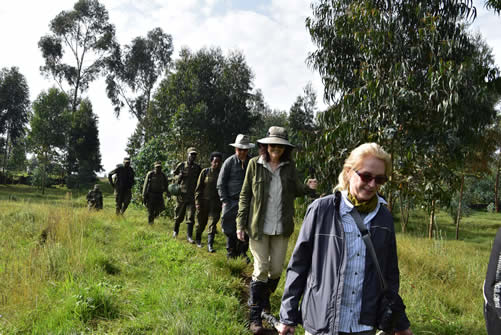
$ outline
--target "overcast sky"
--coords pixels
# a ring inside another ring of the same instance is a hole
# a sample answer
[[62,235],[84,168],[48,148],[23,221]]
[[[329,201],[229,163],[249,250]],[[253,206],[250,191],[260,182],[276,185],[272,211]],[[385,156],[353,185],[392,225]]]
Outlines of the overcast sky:
[[[307,83],[311,82],[319,97],[319,107],[323,108],[322,96],[323,88],[319,75],[306,67],[305,60],[314,47],[305,28],[305,18],[311,14],[309,0],[187,0],[101,0],[109,12],[110,20],[115,26],[118,40],[122,44],[128,44],[134,37],[143,36],[154,27],[161,27],[164,32],[172,35],[175,59],[183,46],[195,51],[203,47],[220,47],[226,55],[229,50],[241,50],[245,56],[248,64],[254,72],[254,88],[262,89],[266,102],[273,108],[288,110]],[[0,9],[0,68],[16,66],[27,79],[32,102],[42,90],[46,90],[54,84],[40,75],[39,67],[44,63],[37,44],[41,36],[49,33],[48,23],[62,10],[71,10],[76,0],[17,0],[2,2]],[[125,112],[117,120],[114,116],[113,108],[106,95],[103,79],[92,83],[85,95],[92,101],[94,112],[99,116],[99,133],[103,167],[107,173],[123,160],[127,140],[134,130],[136,121]],[[499,33],[500,17],[484,10],[482,1],[474,0],[479,13],[472,29],[480,31],[494,52],[497,65],[501,66],[501,38]]]

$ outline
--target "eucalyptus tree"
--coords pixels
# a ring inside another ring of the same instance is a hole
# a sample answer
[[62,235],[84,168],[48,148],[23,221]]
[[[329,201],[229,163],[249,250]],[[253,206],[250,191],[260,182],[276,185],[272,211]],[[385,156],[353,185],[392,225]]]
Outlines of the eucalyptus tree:
[[115,107],[115,113],[118,117],[123,106],[140,121],[145,117],[149,107],[154,87],[160,76],[166,72],[171,62],[171,56],[173,52],[173,45],[171,35],[164,33],[161,28],[155,28],[147,33],[146,37],[135,37],[130,44],[125,46],[123,52],[119,46],[116,47],[112,56],[108,60],[108,75],[106,79],[108,96]]
[[49,26],[51,33],[42,37],[38,43],[39,48],[45,61],[44,65],[40,69],[43,74],[55,80],[61,90],[71,97],[70,103],[73,112],[77,110],[80,94],[86,91],[91,83],[100,75],[105,66],[105,62],[116,44],[115,39],[115,28],[109,21],[109,15],[105,7],[97,0],[79,0],[74,5],[73,9],[69,11],[62,11],[50,22]]
[[[323,0],[312,3],[313,15],[305,22],[318,49],[308,57],[309,64],[319,71],[325,85],[324,97],[335,105],[321,119],[322,133],[316,136],[313,145],[339,150],[329,140],[333,137],[345,136],[344,144],[351,148],[364,141],[377,141],[388,150],[399,173],[392,172],[391,181],[387,187],[389,202],[393,203],[394,191],[412,190],[428,207],[432,220],[436,199],[447,201],[449,196],[445,186],[458,182],[454,172],[461,160],[463,147],[470,141],[474,141],[493,120],[495,114],[492,109],[476,108],[488,100],[489,83],[497,79],[497,71],[492,67],[481,67],[476,58],[476,48],[464,25],[475,19],[476,11],[471,2],[458,0],[394,1],[361,1],[341,0],[336,2]],[[412,187],[404,186],[412,181]]]
[[70,104],[70,100],[66,94],[56,88],[52,88],[45,92],[41,92],[37,98],[33,103],[33,114],[30,119],[30,130],[28,134],[28,140],[30,148],[36,155],[39,162],[42,175],[42,193],[44,192],[47,167],[54,161],[60,157],[66,145],[67,132],[71,121],[71,114],[69,110]]
[[0,72],[0,134],[5,134],[5,139],[3,148],[3,163],[2,165],[4,173],[8,162],[11,149],[17,144],[18,140],[24,137],[26,127],[30,113],[29,90],[26,79],[19,71],[18,67],[13,67],[9,69],[3,68]]
[[[40,69],[42,74],[53,79],[62,91],[70,97],[70,104],[72,113],[76,113],[82,100],[81,96],[88,88],[91,82],[95,80],[101,75],[107,60],[116,46],[114,25],[109,22],[108,10],[97,0],[79,0],[74,5],[72,10],[62,11],[50,22],[49,26],[51,33],[42,37],[39,41],[38,46],[46,63]],[[67,132],[66,163],[68,176],[77,171],[71,168],[79,164],[73,160],[78,154],[72,144],[77,143],[77,138],[70,138],[74,132]]]

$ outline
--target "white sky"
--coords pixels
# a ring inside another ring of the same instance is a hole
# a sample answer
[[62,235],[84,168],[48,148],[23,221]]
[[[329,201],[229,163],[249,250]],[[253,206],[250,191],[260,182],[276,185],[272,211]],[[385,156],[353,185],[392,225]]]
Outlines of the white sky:
[[[225,52],[237,49],[243,52],[249,65],[254,73],[254,88],[262,89],[266,102],[273,108],[288,110],[307,83],[311,81],[318,96],[319,107],[324,108],[322,101],[323,88],[319,75],[308,68],[305,63],[306,57],[314,48],[304,24],[305,18],[311,14],[310,1],[303,0],[101,0],[109,12],[111,22],[115,25],[118,39],[121,44],[128,44],[135,36],[145,36],[147,32],[156,27],[161,27],[165,33],[171,34],[173,38],[175,59],[183,46],[195,51],[203,47],[219,47]],[[49,33],[48,23],[62,10],[71,10],[76,0],[16,0],[2,2],[0,9],[0,68],[16,66],[27,79],[32,102],[42,90],[46,90],[54,84],[40,75],[39,67],[44,63],[37,44],[41,36]],[[94,111],[99,116],[99,133],[103,167],[107,173],[123,160],[127,140],[134,130],[136,121],[124,110],[118,120],[114,117],[113,108],[106,94],[103,79],[92,83],[85,95],[91,99]],[[485,10],[482,1],[474,0],[479,13],[472,29],[480,31],[494,52],[497,65],[501,67],[501,38],[499,32],[501,18]]]

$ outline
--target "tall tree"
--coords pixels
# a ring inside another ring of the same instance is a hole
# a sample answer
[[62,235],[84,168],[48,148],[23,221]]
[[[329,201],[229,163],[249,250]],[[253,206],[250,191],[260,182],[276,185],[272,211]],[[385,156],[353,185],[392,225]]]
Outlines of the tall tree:
[[[116,48],[117,44],[115,40],[115,28],[109,21],[109,16],[105,7],[97,0],[80,0],[74,4],[73,10],[60,12],[50,23],[51,34],[42,37],[38,44],[46,63],[40,69],[43,74],[54,79],[61,90],[71,97],[70,102],[72,113],[76,113],[81,100],[81,96],[88,88],[90,83],[96,79],[102,72],[106,65],[107,60]],[[68,136],[66,151],[67,152],[65,165],[69,168],[68,175],[77,171],[72,168],[79,166],[75,160],[78,154],[72,146],[75,142]]]
[[18,68],[12,67],[13,68],[0,70],[0,134],[5,134],[5,139],[3,148],[3,159],[2,166],[4,173],[9,159],[10,150],[25,133],[25,127],[28,121],[29,115],[29,89],[25,77],[20,73]]
[[51,162],[57,159],[66,145],[67,132],[70,127],[71,115],[69,111],[70,101],[67,95],[63,92],[55,88],[51,88],[46,92],[41,92],[33,104],[33,114],[30,120],[30,131],[28,135],[28,139],[30,147],[37,156],[40,166],[42,174],[42,184],[41,186],[43,194],[45,187],[45,181],[47,168]]
[[257,118],[250,113],[248,102],[251,96],[252,73],[243,56],[240,52],[231,52],[228,56],[224,56],[220,48],[202,49],[194,53],[187,49],[181,50],[179,59],[175,62],[173,71],[161,82],[154,99],[146,128],[152,136],[166,133],[176,145],[172,150],[178,150],[184,159],[184,151],[187,146],[197,146],[206,157],[215,149],[225,151],[238,133],[248,133]]
[[158,78],[167,70],[170,64],[173,51],[172,37],[168,34],[164,33],[161,28],[155,28],[147,33],[147,37],[137,37],[128,45],[126,45],[123,52],[117,46],[112,56],[108,60],[107,93],[112,102],[115,107],[115,112],[118,117],[121,110],[125,105],[130,113],[140,121],[144,118],[149,108],[154,86],[157,82]]
[[[53,78],[63,92],[70,96],[71,108],[73,112],[77,110],[80,94],[87,90],[91,82],[95,80],[104,68],[106,58],[110,56],[111,52],[116,45],[115,38],[115,28],[109,21],[109,16],[105,7],[96,0],[80,0],[74,4],[73,10],[60,12],[49,24],[51,34],[43,36],[39,41],[38,45],[46,64],[40,68],[42,74]],[[64,57],[67,50],[70,57]],[[64,63],[68,60],[72,62]]]
[[[312,17],[307,19],[307,26],[318,49],[309,56],[309,63],[319,71],[325,84],[324,97],[335,105],[322,118],[322,133],[311,141],[312,146],[322,146],[330,152],[334,152],[330,138],[344,136],[349,149],[364,141],[377,141],[391,153],[394,165],[404,174],[392,174],[391,181],[386,188],[390,205],[396,190],[412,176],[414,181],[419,181],[420,188],[410,188],[424,195],[423,199],[432,213],[437,199],[449,196],[442,186],[457,183],[457,177],[449,172],[455,170],[462,158],[462,149],[468,141],[474,141],[492,121],[495,115],[492,109],[476,108],[489,100],[489,84],[498,77],[496,68],[480,66],[475,52],[476,48],[464,25],[474,19],[476,12],[470,1],[379,1],[315,1]],[[342,158],[336,163],[342,165]]]
[[91,102],[87,99],[83,99],[79,106],[78,110],[71,115],[70,140],[70,146],[75,150],[71,151],[76,155],[67,161],[74,162],[75,165],[67,169],[78,173],[67,186],[74,186],[78,187],[83,185],[87,185],[94,182],[96,177],[95,172],[102,171],[100,148],[100,142],[98,136],[98,118],[93,111]]

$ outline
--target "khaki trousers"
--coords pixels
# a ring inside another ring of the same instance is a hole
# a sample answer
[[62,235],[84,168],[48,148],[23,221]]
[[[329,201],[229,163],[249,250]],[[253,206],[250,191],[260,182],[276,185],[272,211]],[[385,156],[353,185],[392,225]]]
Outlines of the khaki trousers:
[[288,244],[289,238],[282,235],[263,235],[262,240],[256,240],[250,239],[250,249],[254,259],[254,270],[251,278],[255,281],[259,281],[266,282],[270,279],[276,279],[280,278],[282,272]]

